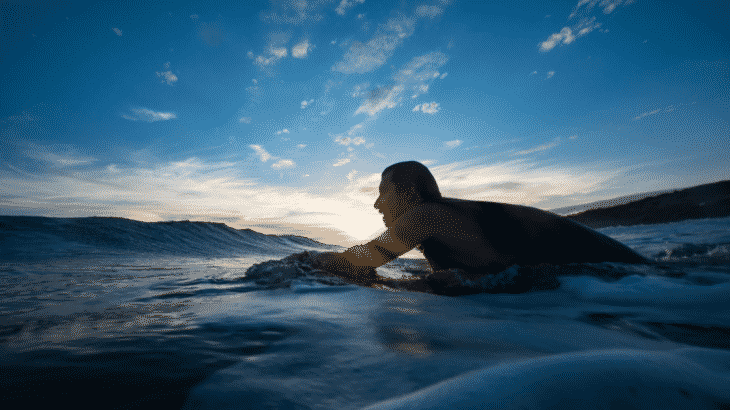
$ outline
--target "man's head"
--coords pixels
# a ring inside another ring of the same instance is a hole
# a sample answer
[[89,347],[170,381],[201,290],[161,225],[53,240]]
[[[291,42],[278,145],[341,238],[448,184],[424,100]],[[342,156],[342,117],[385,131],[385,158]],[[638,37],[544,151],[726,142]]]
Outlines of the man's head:
[[391,165],[384,170],[381,177],[380,194],[374,205],[383,216],[386,226],[390,226],[405,212],[421,203],[442,198],[434,177],[424,165],[415,161],[408,161]]

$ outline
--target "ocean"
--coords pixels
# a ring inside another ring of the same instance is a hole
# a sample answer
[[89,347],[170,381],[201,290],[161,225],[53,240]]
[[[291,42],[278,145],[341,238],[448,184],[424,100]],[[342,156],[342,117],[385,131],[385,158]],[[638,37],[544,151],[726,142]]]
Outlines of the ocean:
[[[352,285],[298,270],[278,261],[293,254],[343,249],[296,236],[273,236],[213,223],[189,222],[146,223],[118,218],[52,218],[1,216],[0,221],[0,408],[219,409],[432,409],[459,408],[730,409],[730,217],[651,225],[600,229],[655,262],[649,265],[589,264],[566,267],[557,288],[520,293],[489,293],[449,296]],[[400,259],[377,270],[385,278],[408,278],[418,260]],[[271,267],[254,275],[248,269],[255,265]],[[275,272],[278,266],[289,270],[285,275]]]

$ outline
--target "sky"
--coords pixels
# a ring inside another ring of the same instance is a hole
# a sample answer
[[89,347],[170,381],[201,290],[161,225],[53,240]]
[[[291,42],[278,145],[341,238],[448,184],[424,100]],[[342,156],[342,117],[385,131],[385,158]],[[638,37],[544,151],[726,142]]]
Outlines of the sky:
[[191,220],[218,222],[271,234],[294,234],[342,245],[361,243],[385,230],[381,217],[373,207],[382,170],[393,163],[416,159],[429,167],[445,196],[528,205],[547,210],[643,192],[692,186],[730,178],[730,4],[726,1],[575,0],[546,2],[535,0],[474,1],[456,0],[383,1],[367,0],[153,1],[60,2],[14,1],[0,3],[0,214],[66,217],[113,216],[146,221]]

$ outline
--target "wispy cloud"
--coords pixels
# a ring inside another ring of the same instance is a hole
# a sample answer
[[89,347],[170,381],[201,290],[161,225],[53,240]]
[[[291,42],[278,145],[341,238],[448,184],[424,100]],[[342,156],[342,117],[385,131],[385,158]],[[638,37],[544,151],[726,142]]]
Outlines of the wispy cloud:
[[555,71],[549,71],[547,74],[546,79],[549,79],[553,77],[555,73]]
[[579,167],[573,167],[562,165],[546,165],[523,158],[489,164],[481,164],[470,161],[452,163],[430,168],[436,178],[442,193],[447,196],[465,199],[493,201],[544,207],[553,207],[566,197],[591,198],[591,193],[606,189],[610,180],[627,171],[613,165],[609,167],[598,164],[589,164]]
[[561,43],[566,45],[572,43],[575,39],[573,32],[570,27],[563,27],[560,32],[552,34],[547,40],[543,41],[540,45],[540,51],[545,52],[552,50],[555,46]]
[[400,47],[405,39],[409,37],[414,33],[415,27],[415,20],[404,16],[400,16],[389,19],[386,23],[379,26],[374,36],[366,43],[355,42],[349,49],[341,61],[332,66],[332,70],[346,74],[350,74],[357,73],[361,74],[373,71],[381,67],[393,54],[396,48]]
[[561,143],[561,139],[559,137],[548,143],[543,144],[524,150],[519,151],[512,155],[525,155],[548,150],[557,146]]
[[291,168],[295,167],[295,163],[291,160],[282,159],[273,164],[272,163],[272,168],[279,170],[286,168]]
[[338,160],[335,164],[334,162],[333,167],[337,167],[342,166],[346,164],[351,162],[351,159],[347,158],[346,158]]
[[368,115],[372,116],[387,108],[393,108],[397,106],[401,99],[400,96],[405,87],[401,85],[395,85],[388,87],[382,87],[372,91],[369,99],[356,110],[355,115],[363,113],[367,113]]
[[122,30],[121,30],[117,28],[111,28],[113,29],[111,30],[115,32],[117,36],[122,36]]
[[355,6],[356,4],[360,4],[364,3],[365,0],[341,0],[341,1],[335,10],[338,15],[344,16],[348,10]]
[[672,112],[681,107],[688,105],[693,105],[697,102],[693,102],[691,103],[685,103],[673,104],[668,106],[664,108],[660,108],[642,113],[633,118],[635,120],[639,120],[652,115],[663,112]]
[[308,40],[304,40],[296,45],[292,48],[292,56],[296,58],[305,58],[312,47],[309,43]]
[[308,101],[305,100],[301,102],[301,109],[304,109],[311,105],[314,101],[314,99],[311,99]]
[[431,52],[414,58],[406,64],[393,77],[393,84],[385,87],[381,87],[371,91],[368,99],[356,110],[355,115],[363,113],[373,116],[383,110],[396,107],[402,100],[402,94],[406,89],[413,93],[412,97],[416,97],[428,91],[430,85],[439,75],[438,69],[448,61],[448,57],[444,54],[440,52]]
[[250,117],[243,117],[239,118],[239,120],[240,123],[250,124],[252,120],[252,118]]
[[662,111],[662,109],[656,109],[656,110],[645,112],[635,117],[634,116],[634,120],[638,120],[648,116],[656,114]]
[[421,111],[428,114],[432,114],[432,115],[440,111],[439,103],[434,102],[429,103],[424,103],[420,105],[416,105],[413,109],[412,111],[415,112],[417,111]]
[[603,23],[595,22],[596,18],[593,17],[589,19],[587,18],[582,20],[577,24],[572,27],[563,27],[560,32],[552,34],[548,39],[540,43],[539,48],[541,52],[548,52],[558,45],[567,45],[573,43],[576,39],[584,36],[596,29],[601,27]]
[[263,70],[270,66],[277,64],[280,60],[288,56],[288,51],[286,47],[273,47],[273,46],[268,49],[266,54],[255,56],[253,52],[248,51],[247,56],[252,59],[253,59],[253,63]]
[[292,25],[302,25],[306,23],[315,23],[321,21],[324,17],[320,10],[325,6],[329,6],[330,1],[312,0],[308,1],[302,0],[294,0],[292,1],[279,1],[271,2],[273,9],[260,14],[261,18],[264,22],[270,23]]
[[164,64],[164,68],[169,70],[163,72],[156,72],[156,75],[161,78],[162,78],[162,82],[166,82],[168,85],[172,85],[174,83],[178,81],[178,77],[173,73],[169,69],[170,65],[170,63],[168,62]]
[[423,17],[434,18],[441,14],[443,11],[439,6],[419,5],[416,10],[416,16]]
[[138,121],[152,122],[169,120],[177,118],[175,113],[170,112],[158,112],[145,108],[136,108],[129,110],[134,114],[132,115],[123,114],[122,118],[133,121]]
[[62,168],[86,165],[92,164],[98,161],[96,158],[86,155],[81,155],[74,149],[68,146],[56,146],[56,150],[48,147],[34,144],[29,144],[27,149],[24,152],[28,157],[43,161],[52,166]]
[[366,142],[363,138],[359,137],[352,138],[346,137],[342,138],[339,138],[335,141],[342,145],[349,146],[350,144],[355,145],[360,145],[365,143]]
[[249,145],[249,147],[253,149],[259,157],[262,162],[265,162],[272,158],[271,154],[270,154],[260,145]]
[[342,145],[349,146],[350,144],[355,145],[360,145],[366,143],[365,139],[356,135],[364,129],[366,122],[362,122],[352,126],[348,131],[340,134],[335,134],[330,136],[336,137],[334,141]]
[[580,0],[571,13],[569,19],[575,18],[578,14],[585,14],[590,13],[593,8],[597,5],[602,8],[604,14],[609,14],[615,10],[618,6],[622,5],[628,5],[632,4],[635,0]]
[[285,129],[279,130],[275,133],[278,135],[285,134],[290,134],[290,131],[289,130],[285,128]]
[[454,140],[452,141],[448,141],[444,142],[444,145],[448,148],[455,148],[459,146],[464,142],[460,140]]

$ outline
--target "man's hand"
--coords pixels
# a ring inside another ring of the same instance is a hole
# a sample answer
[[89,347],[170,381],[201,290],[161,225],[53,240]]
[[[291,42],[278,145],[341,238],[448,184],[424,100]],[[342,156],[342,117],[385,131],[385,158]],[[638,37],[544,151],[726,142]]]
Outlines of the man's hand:
[[344,273],[346,278],[349,278],[356,281],[371,280],[378,279],[374,268],[367,266],[354,266],[342,253],[329,252],[318,255],[315,259],[313,265],[314,268],[320,269],[332,272]]

